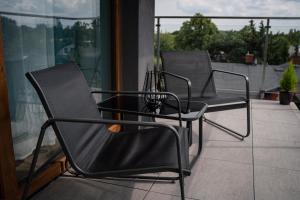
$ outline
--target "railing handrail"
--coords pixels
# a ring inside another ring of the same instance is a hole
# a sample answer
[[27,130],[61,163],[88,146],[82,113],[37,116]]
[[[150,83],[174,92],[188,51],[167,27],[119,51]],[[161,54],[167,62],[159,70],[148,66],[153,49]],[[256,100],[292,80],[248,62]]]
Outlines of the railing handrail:
[[283,17],[277,16],[279,17],[271,16],[156,16],[153,18],[159,19],[157,18],[164,19],[185,19],[198,18],[202,18],[219,19],[268,19],[285,20],[300,20],[300,17]]

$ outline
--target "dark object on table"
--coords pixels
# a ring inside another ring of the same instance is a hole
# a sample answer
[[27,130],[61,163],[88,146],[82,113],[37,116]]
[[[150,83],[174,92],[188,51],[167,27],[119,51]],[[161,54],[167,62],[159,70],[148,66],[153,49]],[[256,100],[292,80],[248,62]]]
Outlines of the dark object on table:
[[[43,124],[40,134],[27,180],[23,195],[24,200],[27,196],[29,187],[33,176],[36,163],[46,129],[50,126],[52,126],[66,156],[75,172],[80,175],[87,178],[124,177],[149,179],[154,177],[136,176],[132,176],[138,174],[169,171],[180,174],[175,179],[180,179],[181,194],[181,198],[184,199],[184,180],[182,176],[190,174],[188,147],[187,129],[179,127],[175,128],[169,125],[158,123],[125,121],[115,120],[106,120],[102,119],[83,74],[75,64],[71,63],[57,66],[25,74],[36,90],[41,100],[49,119]],[[146,128],[140,128],[133,131],[120,132],[113,134],[107,129],[106,124],[119,124],[129,126],[148,127]],[[157,177],[166,180],[175,180],[174,177]]]
[[[162,64],[163,64],[165,87],[166,91],[172,92],[179,96],[181,102],[187,101],[186,108],[181,110],[191,111],[195,111],[199,109],[195,103],[196,102],[203,102],[208,104],[207,112],[211,112],[242,108],[247,108],[247,129],[246,134],[243,135],[222,125],[221,125],[206,118],[204,118],[205,121],[234,135],[241,139],[250,135],[250,112],[249,89],[249,85],[248,78],[244,75],[231,72],[212,69],[209,55],[207,51],[171,51],[169,52],[161,52]],[[215,73],[222,73],[234,76],[240,77],[245,80],[245,96],[233,97],[226,97],[217,94],[213,77]]]
[[[157,92],[162,91],[161,89],[161,85],[162,75],[156,70],[152,70],[154,71],[147,71],[145,77],[144,85],[143,87],[143,91],[150,92]],[[147,107],[150,111],[154,112],[161,107],[162,103],[166,97],[166,95],[156,94],[145,94],[144,96],[144,100]]]

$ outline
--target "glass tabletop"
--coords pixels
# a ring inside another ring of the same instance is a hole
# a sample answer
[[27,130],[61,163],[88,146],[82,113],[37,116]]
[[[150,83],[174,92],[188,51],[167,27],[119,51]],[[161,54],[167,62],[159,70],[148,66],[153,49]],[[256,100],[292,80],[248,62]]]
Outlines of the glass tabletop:
[[[161,118],[179,120],[178,105],[175,100],[171,100],[167,99],[162,102],[158,109],[151,109],[147,104],[143,96],[123,95],[114,96],[109,98],[98,104],[99,110],[117,113],[121,113],[136,114],[143,116],[148,116]],[[199,111],[186,113],[184,112],[181,113],[181,119],[184,121],[192,121],[197,120],[203,115],[207,108],[207,104],[201,102],[197,102]],[[185,110],[187,102],[184,101],[179,103],[181,103],[181,107]]]

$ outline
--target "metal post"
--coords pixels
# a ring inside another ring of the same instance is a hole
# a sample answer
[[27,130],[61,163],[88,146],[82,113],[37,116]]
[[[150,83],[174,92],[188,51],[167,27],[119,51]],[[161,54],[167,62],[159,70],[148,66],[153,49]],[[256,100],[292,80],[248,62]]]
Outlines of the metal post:
[[268,65],[267,60],[268,49],[268,45],[269,29],[271,28],[270,24],[270,20],[268,17],[267,22],[267,24],[265,28],[266,28],[266,34],[264,48],[263,63],[262,80],[260,90],[260,92],[261,96],[264,91],[265,74],[267,65]]
[[156,23],[157,31],[157,46],[156,59],[157,63],[156,61],[156,65],[155,67],[158,72],[159,68],[159,64],[160,50],[160,24],[161,26],[160,22],[160,18],[158,16],[157,21],[157,25]]

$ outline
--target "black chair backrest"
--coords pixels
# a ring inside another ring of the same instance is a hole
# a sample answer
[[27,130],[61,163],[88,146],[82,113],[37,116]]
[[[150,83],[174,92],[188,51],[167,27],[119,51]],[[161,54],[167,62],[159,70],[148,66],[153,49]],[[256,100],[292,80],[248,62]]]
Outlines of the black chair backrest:
[[[209,78],[211,75],[212,69],[210,57],[207,51],[165,51],[161,52],[162,66],[164,71],[174,73],[183,76],[191,80],[192,86],[192,97],[211,96],[216,96],[216,91],[214,82],[213,77]],[[166,86],[166,90],[172,92],[176,93],[180,98],[187,98],[187,87],[183,82],[173,78],[169,76],[165,76]]]
[[[27,73],[26,76],[34,87],[38,94],[49,118],[87,118],[100,119],[100,114],[98,111],[96,103],[90,91],[90,89],[84,76],[77,65],[73,63],[64,64],[41,70]],[[68,158],[78,167],[85,170],[88,169],[97,150],[99,150],[99,146],[104,145],[109,136],[105,125],[100,124],[72,123],[58,122],[52,126],[61,145]]]

